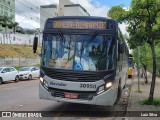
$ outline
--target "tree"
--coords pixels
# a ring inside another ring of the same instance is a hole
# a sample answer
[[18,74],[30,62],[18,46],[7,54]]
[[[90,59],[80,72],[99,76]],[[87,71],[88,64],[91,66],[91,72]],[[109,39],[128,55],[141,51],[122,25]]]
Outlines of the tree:
[[1,16],[0,19],[0,20],[2,24],[5,28],[5,33],[7,33],[7,30],[8,26],[13,24],[12,19],[9,17],[5,16]]
[[13,26],[13,31],[15,34],[16,30],[16,29],[19,24],[20,23],[17,22],[13,23],[12,28]]
[[[153,66],[153,70],[151,86],[148,100],[152,102],[153,100],[154,91],[156,78],[156,61],[155,46],[156,40],[157,42],[160,37],[160,18],[160,0],[132,0],[131,6],[129,11],[128,12],[124,12],[124,20],[128,20],[127,21],[129,26],[127,31],[129,32],[130,37],[128,40],[128,42],[131,48],[136,48],[136,46],[139,46],[145,44],[143,43],[148,43],[150,46],[152,52]],[[123,20],[121,17],[117,20],[121,19]],[[117,15],[119,12],[120,11],[117,11]]]
[[25,32],[22,27],[18,26],[17,27],[16,32],[23,34],[25,34]]
[[126,16],[127,12],[121,7],[123,6],[114,6],[108,11],[107,15],[112,18],[113,18],[119,22],[120,23],[125,21],[126,20]]
[[[152,65],[150,64],[151,56],[151,50],[148,44],[147,43],[140,47],[141,50],[139,51],[141,51],[140,58],[141,63],[141,67],[144,68],[144,73],[145,83],[147,84],[148,83],[147,72],[148,65]],[[136,64],[137,62],[138,64],[138,59],[137,61],[138,57],[138,50],[136,49],[133,50],[133,55],[135,59],[134,58]]]
[[[155,46],[155,42],[160,36],[156,33],[159,33],[160,26],[158,22],[158,17],[157,17],[159,14],[160,13],[158,4],[160,4],[160,1],[158,0],[157,1],[153,0],[133,0],[131,6],[131,13],[129,17],[130,22],[128,31],[133,34],[129,34],[136,40],[134,40],[135,42],[140,44],[141,43],[147,43],[150,45],[152,53],[153,65],[153,70],[151,86],[148,100],[151,101],[153,101],[154,90],[155,86],[156,76],[156,61]],[[139,37],[141,39],[135,39]],[[133,32],[134,30],[134,34]]]

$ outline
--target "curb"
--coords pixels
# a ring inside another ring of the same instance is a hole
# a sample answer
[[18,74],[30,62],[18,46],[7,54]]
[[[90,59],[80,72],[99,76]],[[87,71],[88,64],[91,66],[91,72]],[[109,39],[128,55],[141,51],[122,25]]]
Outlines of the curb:
[[[127,107],[126,112],[127,114],[127,110],[128,112],[131,107],[132,103],[131,102],[133,95],[133,85],[134,75],[131,82],[131,86],[130,90],[131,88],[128,100],[128,104]],[[125,116],[125,119],[122,120],[130,120],[130,114],[128,114],[126,118]]]

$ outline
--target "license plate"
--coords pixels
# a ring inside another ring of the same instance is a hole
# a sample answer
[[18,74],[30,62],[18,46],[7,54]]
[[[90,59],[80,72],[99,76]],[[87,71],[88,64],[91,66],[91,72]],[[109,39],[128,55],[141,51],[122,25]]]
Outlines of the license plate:
[[64,96],[66,98],[77,99],[78,98],[78,94],[70,93],[65,93]]

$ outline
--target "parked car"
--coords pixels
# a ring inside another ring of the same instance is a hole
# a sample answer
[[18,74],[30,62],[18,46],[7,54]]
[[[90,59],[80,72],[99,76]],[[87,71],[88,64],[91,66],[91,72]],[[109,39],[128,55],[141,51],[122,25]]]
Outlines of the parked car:
[[35,66],[31,67],[22,67],[19,71],[19,78],[21,79],[25,79],[32,80],[32,78],[36,78],[40,76],[39,75],[40,69],[37,67],[33,67]]
[[19,80],[19,75],[17,70],[13,67],[0,67],[0,84],[1,84],[6,81],[14,80],[16,82],[20,81]]

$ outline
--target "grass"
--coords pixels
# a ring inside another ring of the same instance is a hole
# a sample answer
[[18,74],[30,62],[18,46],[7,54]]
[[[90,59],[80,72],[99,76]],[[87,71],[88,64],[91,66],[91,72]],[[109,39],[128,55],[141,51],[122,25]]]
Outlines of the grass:
[[[4,44],[0,44],[0,57],[20,57],[18,58],[22,57],[33,58],[36,56],[33,54],[33,51],[32,46],[22,45],[16,45]],[[38,52],[40,55],[41,50],[40,46],[37,50],[37,54]]]
[[145,99],[138,102],[142,105],[151,105],[160,106],[160,99],[155,99],[157,98],[153,99],[153,101],[150,101],[147,99]]
[[16,66],[15,69],[18,70],[23,67],[25,66]]

